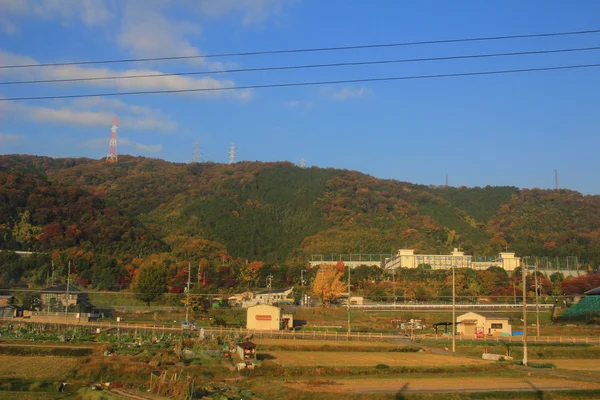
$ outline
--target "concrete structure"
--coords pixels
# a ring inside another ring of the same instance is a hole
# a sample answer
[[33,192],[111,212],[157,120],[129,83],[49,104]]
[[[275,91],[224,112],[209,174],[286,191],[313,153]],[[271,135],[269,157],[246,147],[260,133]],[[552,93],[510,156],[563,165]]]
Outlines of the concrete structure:
[[414,249],[400,249],[394,258],[386,261],[384,268],[388,269],[403,268],[416,268],[420,265],[427,265],[434,269],[452,269],[452,267],[461,268],[486,269],[492,266],[498,266],[508,271],[512,271],[521,265],[521,258],[515,257],[515,253],[505,252],[500,253],[499,258],[490,262],[474,262],[471,255],[467,255],[455,248],[451,254],[447,255],[425,255],[415,254]]
[[486,316],[472,312],[469,312],[457,317],[457,334],[461,335],[481,337],[487,336],[510,336],[512,333],[512,328],[507,317],[486,315]]
[[282,330],[282,321],[283,317],[281,308],[269,305],[261,304],[252,306],[247,309],[247,324],[246,328],[249,330]]
[[253,293],[250,299],[242,301],[242,307],[247,308],[256,305],[260,304],[264,304],[271,305],[279,302],[284,301],[289,298],[292,294],[293,288],[281,291],[265,291]]
[[342,254],[334,255],[312,254],[309,263],[312,267],[318,266],[324,264],[335,265],[341,260],[344,264],[344,265],[352,269],[362,265],[382,267],[386,260],[390,259],[392,255],[390,254]]
[[472,256],[466,255],[455,248],[453,252],[449,255],[416,255],[414,249],[400,249],[395,257],[384,265],[386,269],[399,268],[416,268],[420,265],[427,265],[431,266],[431,269],[451,269],[453,265],[459,268],[471,267],[472,261]]
[[243,342],[236,345],[236,352],[242,361],[247,362],[252,362],[253,359],[256,359],[256,344],[249,342]]

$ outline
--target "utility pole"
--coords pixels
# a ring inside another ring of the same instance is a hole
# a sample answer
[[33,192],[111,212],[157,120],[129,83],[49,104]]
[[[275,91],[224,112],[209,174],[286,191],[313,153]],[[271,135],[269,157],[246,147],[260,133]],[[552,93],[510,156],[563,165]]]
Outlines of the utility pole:
[[351,268],[352,267],[348,266],[348,289],[347,308],[347,314],[348,334],[350,334],[351,330],[351,324],[350,305],[351,289],[351,285],[350,274]]
[[65,323],[67,323],[68,315],[69,293],[69,289],[70,289],[69,285],[70,281],[70,266],[71,264],[69,260],[68,265],[67,284],[66,296],[65,315]]
[[190,289],[191,269],[191,263],[188,263],[188,278],[186,296],[186,322],[190,321],[189,320],[189,316],[190,294]]
[[559,189],[558,180],[558,173],[556,169],[554,170],[555,180],[555,190],[558,190]]
[[526,275],[527,261],[527,257],[525,257],[525,265],[522,266],[522,275],[523,297],[523,320],[524,324],[523,335],[523,359],[522,364],[526,367],[528,362],[527,359],[527,312],[526,305],[527,307],[526,296]]
[[536,263],[535,270],[535,280],[536,300],[536,329],[537,327],[536,335],[537,339],[539,339],[540,333],[539,310],[539,294],[538,289],[539,291],[538,280],[538,267]]
[[304,283],[305,285],[304,274],[305,270],[303,268],[301,271],[301,278],[302,294],[302,298],[301,303],[302,305],[306,305],[305,298]]
[[455,293],[456,295],[455,286],[455,259],[453,254],[452,256],[452,352],[454,357],[456,354],[456,298]]
[[396,304],[396,297],[395,280],[395,268],[392,268],[393,282],[393,302],[395,306]]

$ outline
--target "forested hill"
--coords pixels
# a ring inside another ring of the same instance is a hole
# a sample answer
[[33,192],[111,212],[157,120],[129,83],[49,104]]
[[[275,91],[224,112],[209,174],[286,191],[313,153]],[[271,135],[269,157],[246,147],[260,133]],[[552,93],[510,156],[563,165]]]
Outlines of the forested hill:
[[271,263],[301,263],[311,254],[364,253],[389,253],[405,246],[415,248],[418,252],[445,253],[458,246],[477,255],[494,255],[507,246],[521,255],[576,255],[589,262],[600,262],[600,196],[585,196],[569,190],[520,190],[514,187],[458,188],[432,187],[376,178],[355,171],[315,168],[303,169],[286,162],[241,162],[231,165],[208,163],[178,164],[156,159],[122,156],[117,164],[107,164],[104,160],[55,158],[9,155],[0,157],[0,248],[11,250],[56,251],[85,259],[90,267],[120,268],[153,256],[218,263],[223,257]]

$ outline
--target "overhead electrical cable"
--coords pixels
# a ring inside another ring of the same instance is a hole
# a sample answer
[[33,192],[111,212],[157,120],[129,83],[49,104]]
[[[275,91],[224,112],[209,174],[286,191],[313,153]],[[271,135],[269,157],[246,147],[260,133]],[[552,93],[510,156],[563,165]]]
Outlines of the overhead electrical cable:
[[415,46],[423,45],[489,41],[562,36],[593,34],[600,33],[600,29],[589,30],[532,34],[510,35],[486,37],[477,37],[454,39],[448,39],[397,43],[372,44],[332,47],[311,48],[245,52],[202,55],[182,56],[160,57],[129,59],[122,59],[87,61],[47,63],[30,64],[0,65],[0,69],[19,68],[50,67],[58,66],[124,63],[196,59],[251,56],[264,55],[296,53],[302,53],[364,49]]
[[110,76],[89,77],[81,78],[49,79],[40,80],[14,81],[0,82],[0,85],[12,85],[75,82],[131,79],[199,75],[211,75],[229,73],[256,72],[290,70],[354,66],[377,65],[403,63],[456,60],[465,59],[474,59],[515,56],[549,54],[600,50],[600,46],[595,47],[571,48],[563,49],[497,53],[462,55],[440,57],[368,61],[331,63],[325,64],[293,65],[285,66],[233,69],[217,71],[199,71],[168,73]]
[[388,77],[376,78],[366,78],[339,80],[304,82],[297,82],[269,84],[223,87],[213,88],[180,89],[144,91],[116,92],[85,94],[20,97],[4,98],[0,98],[0,101],[46,100],[51,99],[59,99],[80,98],[118,96],[137,95],[160,94],[212,92],[253,89],[293,87],[356,83],[410,80],[442,78],[493,75],[532,72],[576,69],[600,67],[600,64],[581,64],[579,65],[574,65],[547,67],[504,70],[459,73],[407,76]]

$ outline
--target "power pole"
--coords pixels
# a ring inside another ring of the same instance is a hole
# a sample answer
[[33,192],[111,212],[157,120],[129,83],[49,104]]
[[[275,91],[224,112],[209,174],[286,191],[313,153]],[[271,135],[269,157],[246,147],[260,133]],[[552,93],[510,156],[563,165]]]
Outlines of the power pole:
[[348,330],[348,334],[350,334],[351,330],[351,323],[350,306],[351,286],[350,274],[351,268],[352,267],[348,266],[348,289],[347,308],[347,318]]
[[395,268],[392,268],[393,282],[393,304],[396,305],[396,300],[395,277]]
[[302,305],[306,305],[305,302],[305,296],[304,287],[305,281],[303,276],[305,271],[302,268],[301,273],[301,278],[302,294],[302,298],[301,303]]
[[538,267],[536,263],[535,270],[535,280],[536,300],[536,326],[537,330],[536,335],[537,339],[539,339],[540,333],[539,311],[539,296],[538,292],[539,288],[538,283]]
[[188,263],[188,280],[187,284],[186,301],[186,322],[190,321],[189,320],[189,316],[190,294],[190,290],[191,270],[191,263]]
[[117,128],[118,119],[113,117],[112,122],[111,135],[109,143],[109,148],[106,160],[107,163],[115,163],[118,161],[117,152],[117,132],[118,126]]
[[69,292],[70,286],[69,288],[70,278],[70,260],[68,263],[67,286],[66,295],[65,315],[65,323],[67,323],[68,315],[68,310],[69,296]]
[[235,163],[236,151],[235,143],[231,141],[230,145],[228,155],[229,164],[233,164]]
[[200,156],[200,151],[199,142],[194,142],[193,155],[192,159],[192,163],[196,163],[200,162],[201,157]]
[[455,261],[454,255],[452,255],[452,352],[454,357],[456,354],[456,298],[455,293],[456,295],[455,286],[455,264],[454,259]]
[[446,171],[445,178],[445,186],[447,189],[448,185],[448,174]]
[[522,364],[526,367],[528,362],[527,359],[527,313],[526,304],[527,306],[526,297],[526,275],[527,261],[527,257],[525,257],[525,265],[522,266],[522,275],[523,297],[523,320],[524,324],[523,335],[523,359]]
[[554,170],[555,180],[555,190],[558,190],[559,189],[558,180],[558,174],[557,170]]

